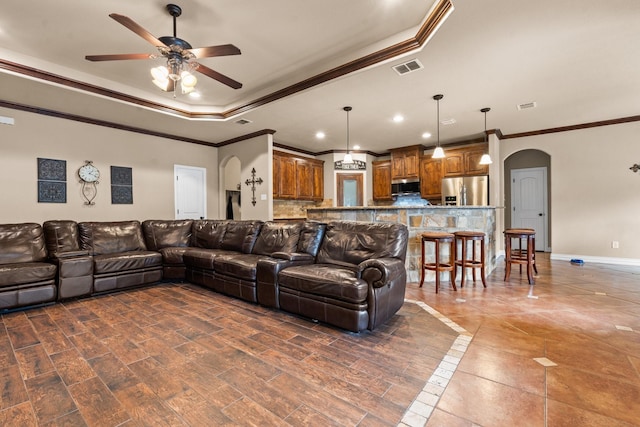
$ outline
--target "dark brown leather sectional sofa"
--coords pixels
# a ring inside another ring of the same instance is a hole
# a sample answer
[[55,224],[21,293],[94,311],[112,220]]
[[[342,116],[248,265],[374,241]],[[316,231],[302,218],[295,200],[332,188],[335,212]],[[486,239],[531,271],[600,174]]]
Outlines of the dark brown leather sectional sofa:
[[237,298],[304,316],[352,331],[373,330],[394,315],[404,302],[406,271],[404,265],[408,241],[407,228],[401,224],[336,221],[325,224],[313,221],[277,222],[216,220],[148,220],[141,223],[137,221],[104,222],[47,221],[42,226],[34,223],[0,225],[0,311],[24,308],[70,298],[85,297],[154,283],[164,280],[185,280]]

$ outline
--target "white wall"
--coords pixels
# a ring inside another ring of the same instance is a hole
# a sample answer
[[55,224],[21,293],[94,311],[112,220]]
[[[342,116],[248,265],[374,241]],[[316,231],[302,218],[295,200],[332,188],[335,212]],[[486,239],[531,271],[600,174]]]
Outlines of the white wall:
[[[586,261],[640,265],[640,240],[638,234],[640,227],[640,173],[633,173],[629,168],[635,163],[640,163],[640,146],[638,140],[640,133],[640,122],[621,124],[514,139],[505,139],[500,142],[500,153],[501,165],[509,155],[524,149],[535,148],[551,155],[551,219],[552,235],[551,246],[553,259],[581,258]],[[619,249],[612,249],[612,241],[619,241]]]
[[[174,164],[207,168],[207,209],[211,216],[218,212],[218,159],[217,148],[182,142],[63,119],[9,109],[0,108],[0,115],[16,118],[14,126],[0,125],[0,223],[10,223],[31,221],[41,223],[46,220],[58,219],[110,221],[138,219],[174,219]],[[67,204],[37,203],[37,157],[65,160],[67,168]],[[110,166],[131,167],[133,176],[133,205],[111,205]],[[87,160],[92,160],[100,170],[101,175],[94,207],[85,205],[76,171]]]
[[[241,187],[241,220],[251,219],[266,220],[273,220],[273,138],[271,134],[267,134],[218,148],[220,183],[224,188],[224,167],[233,156],[239,159],[241,167],[240,177]],[[255,185],[255,195],[256,203],[254,207],[251,202],[253,195],[250,185],[246,185],[246,179],[252,180],[251,171],[254,167],[256,171],[255,179],[261,178],[264,182]],[[224,191],[221,191],[220,208],[219,214],[221,219],[225,217]]]

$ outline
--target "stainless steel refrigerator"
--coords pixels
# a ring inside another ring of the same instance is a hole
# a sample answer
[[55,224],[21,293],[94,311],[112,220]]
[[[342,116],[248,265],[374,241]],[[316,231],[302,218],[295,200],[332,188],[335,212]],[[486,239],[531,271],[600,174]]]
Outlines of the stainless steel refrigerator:
[[489,176],[474,176],[472,177],[466,177],[444,178],[442,181],[442,204],[452,206],[487,206],[489,202]]

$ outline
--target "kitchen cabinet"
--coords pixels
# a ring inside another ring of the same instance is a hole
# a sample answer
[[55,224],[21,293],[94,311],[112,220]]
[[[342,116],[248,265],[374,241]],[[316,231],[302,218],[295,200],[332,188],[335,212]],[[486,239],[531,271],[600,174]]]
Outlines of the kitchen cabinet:
[[418,178],[419,172],[420,155],[422,150],[422,146],[418,145],[390,150],[391,154],[391,179],[403,179]]
[[479,165],[480,159],[486,150],[486,144],[477,144],[472,146],[455,149],[445,150],[445,157],[443,160],[443,176],[448,177],[482,175],[487,175],[489,172],[488,165]]
[[283,199],[294,199],[296,196],[296,167],[295,158],[287,156],[276,156],[274,152],[273,160],[274,168],[274,198]]
[[422,156],[420,162],[420,189],[421,197],[435,202],[440,203],[441,199],[441,193],[443,173],[443,159],[434,159],[429,156]]
[[372,161],[372,176],[373,196],[373,200],[379,201],[392,200],[391,175],[391,160],[384,160],[380,161]]
[[280,199],[303,200],[322,200],[324,196],[324,162],[319,160],[308,158],[298,157],[292,154],[274,151],[273,156],[273,199]]
[[489,165],[480,165],[479,163],[482,156],[487,152],[485,147],[483,148],[473,148],[466,151],[464,155],[464,159],[465,171],[466,175],[488,175],[489,171]]
[[450,149],[451,150],[446,150],[445,154],[446,158],[442,159],[443,165],[443,177],[451,177],[460,176],[464,175],[464,156],[462,151],[458,150]]
[[314,161],[311,166],[312,172],[312,180],[313,184],[311,200],[322,201],[324,198],[324,161]]

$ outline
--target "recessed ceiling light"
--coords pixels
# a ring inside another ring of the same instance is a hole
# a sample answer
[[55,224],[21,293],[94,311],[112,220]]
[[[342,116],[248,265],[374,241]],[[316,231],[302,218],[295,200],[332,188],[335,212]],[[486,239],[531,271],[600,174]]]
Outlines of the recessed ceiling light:
[[360,148],[360,146],[358,145],[354,145],[353,148],[355,150],[359,150]]
[[324,139],[326,135],[325,134],[325,133],[321,131],[317,131],[319,132],[316,132],[315,137],[318,139]]
[[422,138],[425,139],[427,139],[431,137],[432,136],[430,132],[425,132],[422,134]]
[[402,115],[398,114],[397,114],[393,117],[393,121],[396,123],[399,123],[404,121],[404,117]]
[[451,125],[456,123],[456,119],[452,118],[448,118],[450,119],[445,119],[440,121],[441,124],[444,125]]
[[196,91],[189,93],[189,96],[192,98],[197,99],[201,98],[201,94],[198,92],[194,92]]

